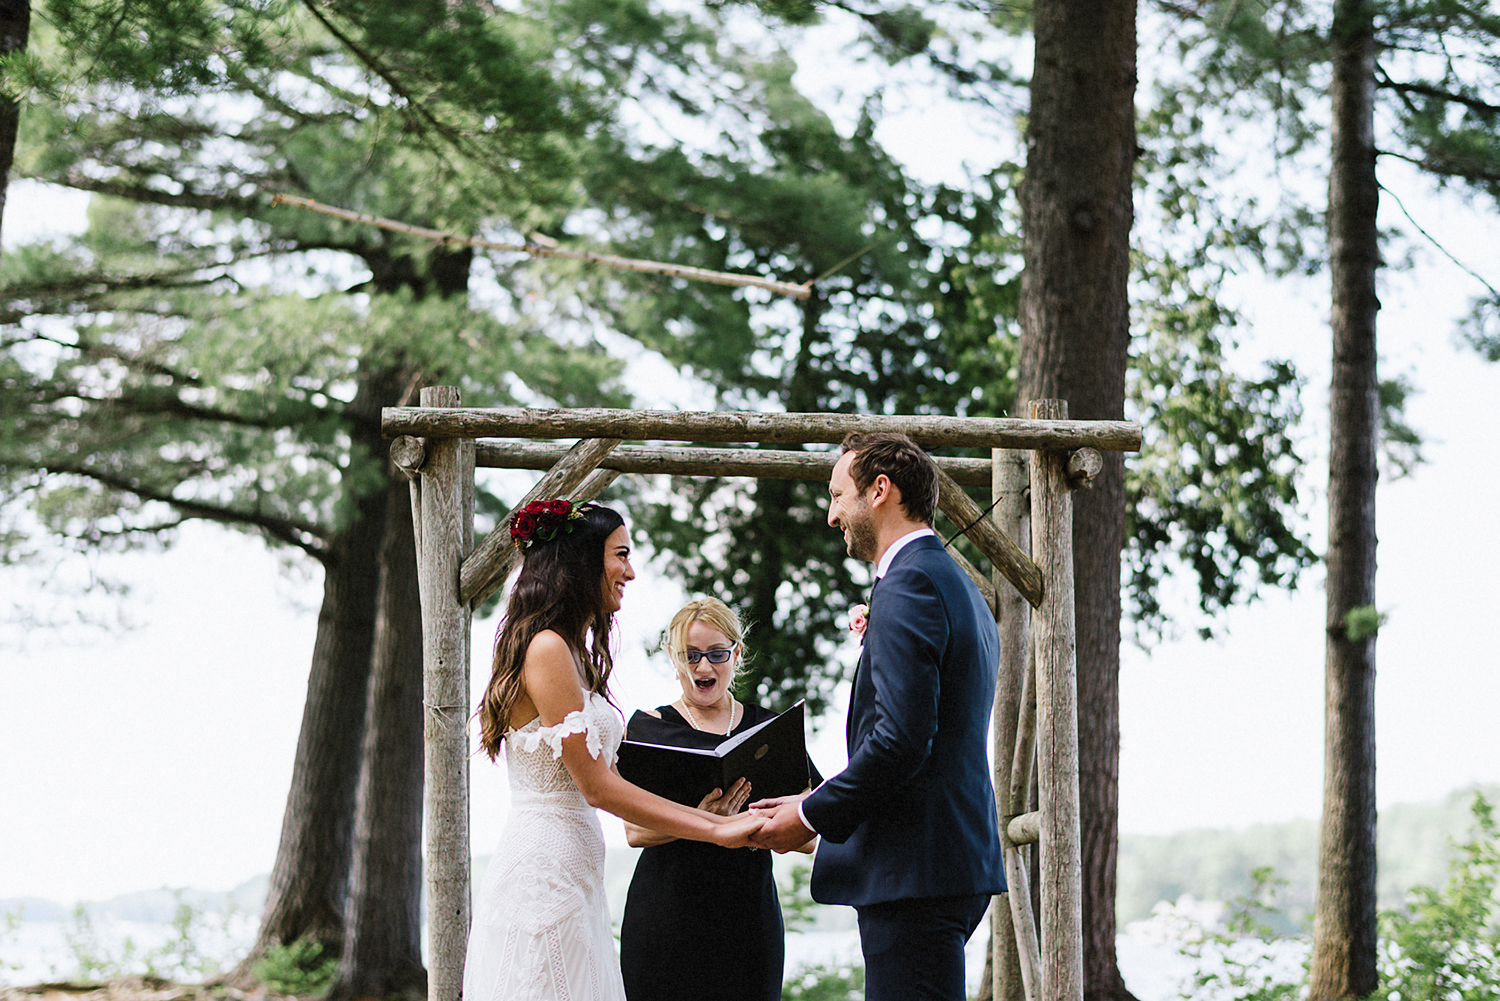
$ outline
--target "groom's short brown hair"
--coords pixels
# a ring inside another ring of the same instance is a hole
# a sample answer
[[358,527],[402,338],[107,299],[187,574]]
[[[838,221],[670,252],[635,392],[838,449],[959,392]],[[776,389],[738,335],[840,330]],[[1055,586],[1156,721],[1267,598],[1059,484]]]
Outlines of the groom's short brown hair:
[[909,438],[903,434],[876,432],[867,433],[853,432],[844,439],[841,447],[845,453],[856,453],[850,465],[850,473],[858,490],[863,494],[878,476],[884,474],[900,492],[903,509],[910,518],[929,526],[934,523],[938,491],[937,469],[931,458]]

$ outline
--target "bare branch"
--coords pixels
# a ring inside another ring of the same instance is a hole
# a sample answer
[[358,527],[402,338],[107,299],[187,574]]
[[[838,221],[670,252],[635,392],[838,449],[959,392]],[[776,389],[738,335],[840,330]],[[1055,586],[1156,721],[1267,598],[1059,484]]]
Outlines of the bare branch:
[[612,268],[740,287],[754,287],[800,299],[810,297],[811,283],[795,284],[767,279],[752,275],[737,274],[581,251],[572,251],[530,243],[522,245],[502,243],[475,237],[462,237],[440,231],[324,205],[311,199],[277,193],[272,205],[287,204],[339,218],[433,241],[444,246],[466,246],[506,252],[524,253],[536,258],[561,258],[600,264]]

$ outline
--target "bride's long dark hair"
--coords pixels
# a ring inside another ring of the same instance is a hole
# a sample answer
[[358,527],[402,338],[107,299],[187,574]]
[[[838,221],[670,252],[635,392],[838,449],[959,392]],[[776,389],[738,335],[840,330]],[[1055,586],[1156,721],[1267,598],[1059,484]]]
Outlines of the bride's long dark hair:
[[560,532],[550,541],[536,541],[523,551],[522,567],[511,590],[503,623],[496,637],[491,677],[479,709],[481,726],[480,747],[494,760],[510,724],[511,711],[523,692],[522,670],[529,645],[539,631],[550,629],[560,634],[582,662],[589,691],[607,695],[607,685],[613,664],[609,647],[612,613],[606,610],[604,582],[605,541],[625,521],[616,511],[600,505],[585,505],[571,532]]

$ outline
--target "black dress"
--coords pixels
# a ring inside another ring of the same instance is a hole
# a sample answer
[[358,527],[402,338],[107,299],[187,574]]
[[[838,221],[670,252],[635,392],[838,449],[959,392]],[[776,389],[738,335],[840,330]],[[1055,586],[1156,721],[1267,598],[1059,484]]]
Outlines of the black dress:
[[[627,1001],[778,1001],[781,995],[784,959],[784,928],[772,870],[772,851],[746,848],[729,849],[708,843],[681,839],[643,849],[629,888],[621,929],[621,964]],[[638,713],[651,732],[639,735],[639,724],[633,719],[626,738],[697,747],[712,746],[726,738],[696,731],[672,706],[662,706],[660,720]],[[773,717],[773,711],[743,702],[744,716],[734,733]]]

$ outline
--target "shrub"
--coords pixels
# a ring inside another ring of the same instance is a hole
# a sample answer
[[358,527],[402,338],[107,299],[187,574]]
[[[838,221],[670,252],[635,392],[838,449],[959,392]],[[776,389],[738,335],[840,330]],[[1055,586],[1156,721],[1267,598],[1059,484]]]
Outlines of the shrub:
[[1500,1001],[1500,911],[1495,892],[1500,882],[1500,832],[1490,803],[1477,792],[1471,808],[1476,821],[1473,839],[1458,847],[1459,853],[1450,866],[1448,881],[1442,890],[1419,885],[1411,890],[1403,907],[1381,913],[1381,985],[1375,997],[1397,1001]]
[[338,957],[322,958],[323,945],[309,940],[300,939],[284,946],[272,946],[254,968],[253,973],[268,989],[276,993],[302,996],[322,994],[331,983],[338,967]]

